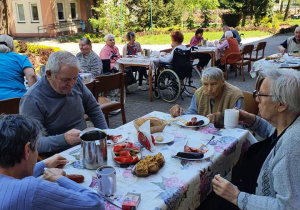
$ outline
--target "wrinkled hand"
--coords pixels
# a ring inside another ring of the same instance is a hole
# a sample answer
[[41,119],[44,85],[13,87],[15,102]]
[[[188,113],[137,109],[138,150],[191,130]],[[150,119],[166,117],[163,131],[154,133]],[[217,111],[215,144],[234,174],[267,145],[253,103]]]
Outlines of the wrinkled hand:
[[239,110],[239,124],[243,124],[247,126],[249,126],[253,125],[254,121],[255,123],[255,118],[256,118],[254,114],[249,113],[243,110],[235,108],[237,110]]
[[47,169],[45,170],[43,175],[43,179],[53,182],[56,182],[56,180],[66,175],[66,172],[61,169],[53,168],[49,169]]
[[183,111],[183,107],[182,109],[179,105],[174,105],[169,111],[171,116],[174,117],[181,116]]
[[63,168],[69,161],[65,158],[59,155],[60,154],[56,154],[52,156],[51,157],[44,161],[46,167],[49,168]]
[[215,175],[214,179],[212,181],[213,186],[213,190],[216,194],[234,204],[237,205],[237,199],[240,192],[238,188],[230,182],[219,175]]
[[79,136],[81,131],[77,129],[72,129],[70,130],[64,134],[65,141],[70,145],[76,145],[80,143],[80,139]]

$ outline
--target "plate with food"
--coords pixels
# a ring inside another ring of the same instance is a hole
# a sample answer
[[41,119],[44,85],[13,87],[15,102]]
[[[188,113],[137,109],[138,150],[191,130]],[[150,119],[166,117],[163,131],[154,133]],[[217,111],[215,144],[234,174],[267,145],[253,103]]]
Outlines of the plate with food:
[[128,137],[127,131],[126,133],[125,131],[118,129],[106,129],[104,130],[107,135],[107,142],[109,145],[113,145],[121,143],[125,141]]
[[208,118],[200,115],[181,115],[183,116],[179,116],[175,118],[179,120],[177,121],[175,121],[175,123],[183,127],[194,128],[202,127],[206,126],[210,122]]
[[112,156],[115,162],[116,162],[120,164],[133,164],[137,162],[141,159],[142,156],[140,151],[138,147],[136,147],[133,143],[129,142],[128,143],[122,144],[114,145],[112,149]]
[[173,141],[175,137],[174,136],[174,135],[167,133],[160,132],[158,133],[153,133],[152,136],[153,136],[155,140],[155,144],[165,144]]
[[157,173],[164,164],[165,162],[164,156],[160,153],[160,152],[153,156],[152,155],[148,155],[137,163],[132,169],[132,174],[133,174],[139,177],[144,177]]
[[210,145],[206,145],[198,141],[197,142],[195,141],[191,143],[187,143],[190,141],[187,141],[186,145],[184,145],[183,149],[182,149],[175,154],[174,157],[181,159],[188,160],[200,160],[205,159],[211,157],[214,153],[214,147]]

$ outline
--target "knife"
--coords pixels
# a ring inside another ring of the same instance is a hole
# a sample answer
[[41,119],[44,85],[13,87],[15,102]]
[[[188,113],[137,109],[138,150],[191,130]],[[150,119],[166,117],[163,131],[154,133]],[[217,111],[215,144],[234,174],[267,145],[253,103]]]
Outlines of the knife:
[[118,207],[122,209],[122,205],[121,205],[116,201],[113,199],[107,197],[102,193],[101,192],[99,193],[103,199]]

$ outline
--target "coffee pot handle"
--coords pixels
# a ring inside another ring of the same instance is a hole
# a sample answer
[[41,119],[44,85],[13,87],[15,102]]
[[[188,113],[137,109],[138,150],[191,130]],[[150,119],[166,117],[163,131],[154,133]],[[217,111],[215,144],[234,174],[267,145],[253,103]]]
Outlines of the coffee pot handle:
[[112,195],[115,188],[114,184],[113,179],[112,177],[108,177],[109,185],[109,194]]

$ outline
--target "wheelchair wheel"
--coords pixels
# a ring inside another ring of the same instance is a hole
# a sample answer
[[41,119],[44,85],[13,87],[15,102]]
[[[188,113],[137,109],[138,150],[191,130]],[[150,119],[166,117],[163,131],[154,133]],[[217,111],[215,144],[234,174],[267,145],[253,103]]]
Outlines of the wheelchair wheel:
[[160,96],[164,101],[168,102],[172,102],[176,100],[179,96],[181,92],[181,87],[179,78],[176,73],[173,70],[167,69],[163,71],[162,71],[160,75],[158,76],[157,83],[158,92]]
[[160,98],[160,95],[157,89],[155,89],[154,92],[154,97],[158,99]]
[[184,92],[187,96],[192,97],[197,89],[201,87],[202,85],[201,76],[201,72],[194,67],[192,69],[192,75],[191,77],[187,77],[183,80],[184,88]]

